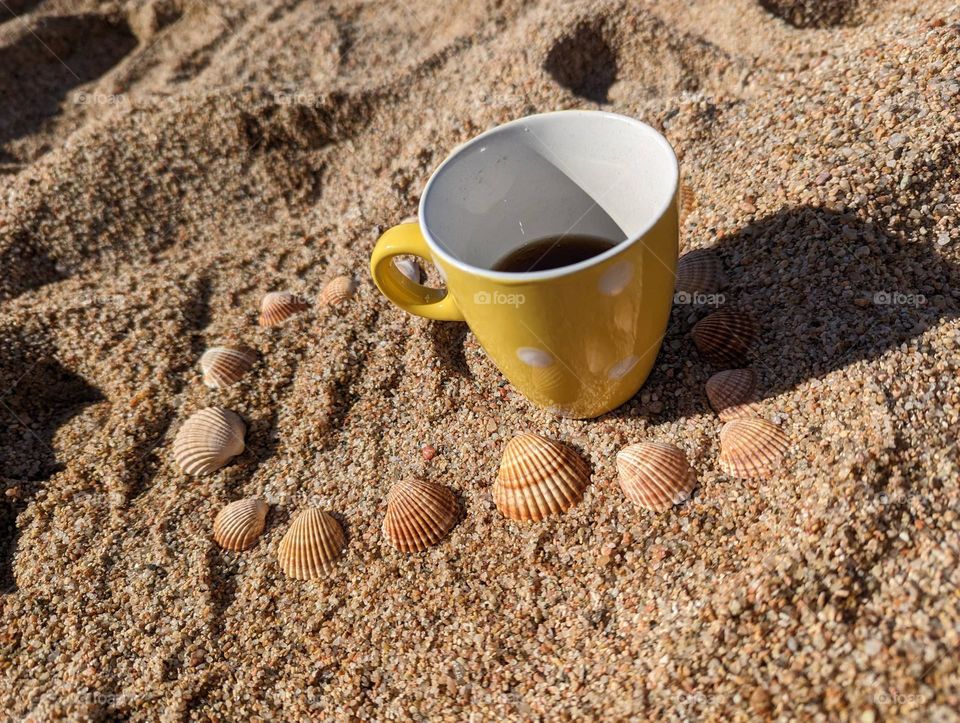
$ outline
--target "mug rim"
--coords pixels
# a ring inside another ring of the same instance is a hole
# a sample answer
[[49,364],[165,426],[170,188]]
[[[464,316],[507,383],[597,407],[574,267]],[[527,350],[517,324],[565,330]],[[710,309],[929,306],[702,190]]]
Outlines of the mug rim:
[[[431,252],[453,266],[466,273],[502,283],[523,283],[553,279],[577,273],[615,257],[631,247],[649,233],[664,216],[675,199],[679,180],[679,167],[675,151],[665,136],[648,124],[631,117],[607,111],[571,109],[528,115],[491,128],[454,148],[433,172],[425,186],[418,205],[417,219],[420,230]],[[505,129],[524,124],[532,119],[545,119],[564,115],[581,115],[598,116],[627,123],[649,135],[665,150],[673,172],[672,190],[666,203],[653,214],[649,223],[605,252],[571,265],[541,271],[513,272],[495,271],[466,263],[444,250],[431,234],[424,220],[425,206],[431,190],[441,171],[464,152],[488,137]]]

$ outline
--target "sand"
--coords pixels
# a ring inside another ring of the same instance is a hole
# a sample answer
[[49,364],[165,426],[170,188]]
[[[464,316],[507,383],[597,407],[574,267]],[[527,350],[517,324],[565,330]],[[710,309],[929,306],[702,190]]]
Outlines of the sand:
[[[552,1],[235,2],[5,0],[0,6],[0,478],[0,701],[6,717],[94,719],[497,718],[956,719],[960,700],[960,518],[958,512],[960,181],[960,9],[949,1],[843,2],[827,13],[811,2],[732,0],[633,2]],[[732,480],[717,465],[719,421],[707,405],[702,386],[713,370],[697,357],[688,330],[710,307],[677,304],[655,370],[643,390],[622,408],[593,421],[563,420],[533,408],[502,378],[465,327],[408,317],[380,296],[365,270],[377,234],[414,212],[428,174],[457,144],[500,122],[542,110],[601,107],[640,118],[663,130],[676,148],[697,206],[683,217],[682,248],[716,248],[729,278],[724,300],[751,311],[761,328],[754,356],[764,411],[793,441],[784,468],[768,480]],[[490,491],[504,442],[519,431],[536,431],[572,443],[595,470],[583,501],[567,514],[538,524],[509,523],[495,510]],[[422,554],[403,555],[385,544],[380,527],[389,485],[414,474],[453,488],[463,516],[444,542]],[[629,505],[617,486],[614,455],[624,444],[668,440],[685,450],[700,479],[693,499],[660,515]],[[235,410],[248,422],[247,451],[211,477],[188,477],[171,460],[172,437],[190,413],[216,403]],[[332,511],[348,533],[347,552],[329,579],[303,583],[283,577],[274,554],[293,512],[309,504]],[[223,552],[211,540],[212,518],[226,502],[251,494],[270,501],[266,532],[248,552]],[[234,341],[255,347],[262,359],[242,382],[223,391],[204,388],[196,360],[207,346]],[[313,300],[310,310],[273,329],[256,326],[258,299],[281,288]],[[317,298],[327,280],[345,273],[358,279],[358,294],[342,307],[323,306]]]

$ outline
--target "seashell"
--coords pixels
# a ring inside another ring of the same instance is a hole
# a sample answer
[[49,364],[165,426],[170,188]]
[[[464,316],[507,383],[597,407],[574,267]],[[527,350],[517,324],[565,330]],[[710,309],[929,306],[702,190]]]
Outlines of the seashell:
[[681,181],[679,188],[679,211],[681,218],[684,218],[696,208],[696,199],[692,187],[685,181]]
[[720,452],[719,461],[721,469],[730,476],[746,478],[767,476],[777,468],[788,447],[787,437],[778,426],[762,418],[742,418],[729,421],[722,428],[720,434]]
[[754,403],[754,393],[756,385],[756,376],[754,370],[747,368],[742,368],[723,371],[716,373],[706,382],[705,391],[712,407],[723,421],[729,421],[736,418],[744,417],[759,416],[759,407]]
[[420,264],[412,259],[395,259],[394,263],[400,273],[415,283],[420,284],[425,280],[426,276]]
[[343,531],[338,521],[324,511],[314,508],[307,508],[298,514],[279,543],[277,557],[281,568],[287,576],[300,580],[311,580],[333,571],[335,562],[341,555],[346,543]]
[[383,524],[383,533],[394,547],[403,552],[419,552],[440,541],[453,527],[459,511],[453,494],[446,486],[416,479],[395,483],[389,491],[387,509]]
[[184,472],[188,474],[209,474],[224,466],[231,458],[241,453],[244,449],[245,424],[236,413],[221,407],[209,407],[197,412],[187,419],[178,431],[173,443],[173,457]]
[[216,516],[213,527],[213,538],[221,548],[234,551],[241,551],[249,548],[256,542],[264,528],[268,505],[261,499],[252,497],[235,501],[225,506]]
[[696,485],[696,474],[689,464],[683,452],[673,444],[658,442],[646,442],[628,446],[617,454],[616,461],[621,489],[629,500],[649,510],[662,511],[687,499]]
[[201,356],[200,361],[204,384],[212,388],[220,388],[228,386],[236,382],[250,369],[257,359],[256,352],[246,347],[215,346],[209,349]]
[[321,300],[324,304],[331,305],[338,305],[351,298],[355,292],[356,286],[352,278],[348,276],[340,276],[331,280],[325,287],[321,293]]
[[305,310],[310,307],[300,296],[288,291],[272,292],[266,294],[261,301],[259,322],[261,326],[268,327],[277,325],[301,311]]
[[707,316],[695,324],[691,332],[693,340],[703,358],[709,362],[718,366],[738,366],[743,362],[756,335],[754,321],[745,313],[724,307]]
[[688,252],[680,257],[677,264],[675,284],[675,291],[690,294],[713,294],[720,290],[725,285],[725,281],[721,259],[712,249],[698,249]]
[[493,496],[497,507],[504,516],[519,521],[539,521],[551,514],[560,514],[579,502],[590,477],[590,468],[576,451],[564,444],[535,434],[525,433],[513,438],[505,447],[497,479],[493,488]]

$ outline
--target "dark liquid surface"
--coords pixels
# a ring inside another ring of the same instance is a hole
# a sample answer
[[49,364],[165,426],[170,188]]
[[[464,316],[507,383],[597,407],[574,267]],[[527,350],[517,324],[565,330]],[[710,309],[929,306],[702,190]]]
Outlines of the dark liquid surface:
[[554,269],[575,264],[605,252],[618,243],[607,239],[594,236],[569,234],[561,236],[552,236],[533,241],[514,250],[497,261],[491,268],[496,271],[521,273]]

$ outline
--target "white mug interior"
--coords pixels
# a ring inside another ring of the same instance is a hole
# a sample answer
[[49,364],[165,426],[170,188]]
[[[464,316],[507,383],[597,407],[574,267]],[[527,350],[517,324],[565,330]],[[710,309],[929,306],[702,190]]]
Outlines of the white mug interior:
[[[666,211],[675,196],[679,174],[675,154],[666,139],[650,126],[631,118],[601,111],[559,111],[520,119],[492,129],[459,147],[433,174],[421,199],[419,221],[432,250],[450,263],[489,276],[540,276],[571,272],[618,253],[620,248],[642,236]],[[598,236],[618,243],[611,250],[573,266],[524,274],[491,272],[496,263],[518,248],[541,238],[573,234]]]

